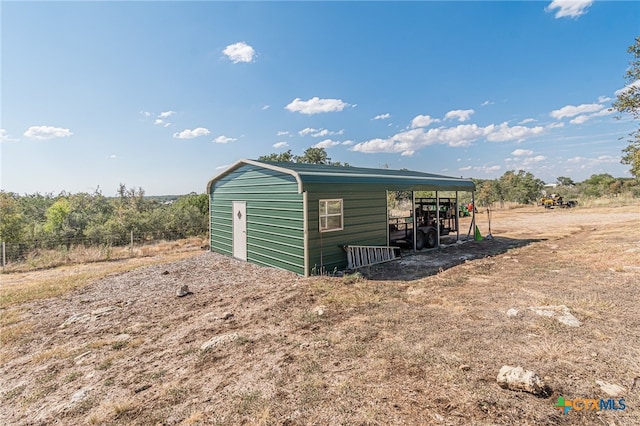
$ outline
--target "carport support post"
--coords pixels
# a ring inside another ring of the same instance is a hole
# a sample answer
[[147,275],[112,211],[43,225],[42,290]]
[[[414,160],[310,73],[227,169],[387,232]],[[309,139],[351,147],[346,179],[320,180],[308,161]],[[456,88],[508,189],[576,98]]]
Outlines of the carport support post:
[[436,199],[436,222],[437,242],[436,247],[439,248],[440,244],[440,212],[439,195],[438,191],[435,191]]
[[[470,234],[475,236],[475,227],[476,223],[475,216],[476,209],[475,200],[475,193],[473,190],[472,195],[472,222],[470,230]],[[469,235],[468,234],[467,239],[469,239]]]
[[412,191],[412,212],[411,216],[413,217],[413,249],[414,253],[416,251],[417,239],[417,219],[416,215],[415,196],[415,191]]
[[457,236],[456,241],[459,241],[459,234],[460,236],[459,229],[459,214],[460,214],[458,191],[456,191],[455,194],[455,208],[454,212],[455,216],[455,223]]

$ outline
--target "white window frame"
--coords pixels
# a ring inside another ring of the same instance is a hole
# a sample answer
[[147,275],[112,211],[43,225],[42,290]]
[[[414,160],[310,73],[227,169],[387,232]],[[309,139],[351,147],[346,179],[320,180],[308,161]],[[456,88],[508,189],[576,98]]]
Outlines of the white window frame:
[[[342,198],[338,199],[319,199],[319,232],[323,233],[328,232],[339,231],[344,229],[344,215],[343,213],[344,203]],[[328,225],[328,217],[340,217],[340,228],[322,228],[322,220],[324,217],[326,225]],[[328,208],[328,203],[336,201],[340,203],[340,213],[328,213]],[[327,213],[323,215],[323,204],[327,205],[327,208],[325,210]]]

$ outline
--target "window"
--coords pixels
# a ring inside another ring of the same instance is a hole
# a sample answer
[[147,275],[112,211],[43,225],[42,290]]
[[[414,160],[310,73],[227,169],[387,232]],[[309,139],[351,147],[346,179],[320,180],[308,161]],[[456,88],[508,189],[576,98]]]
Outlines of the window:
[[343,229],[343,200],[340,199],[319,200],[319,227],[320,232],[325,232],[341,230]]

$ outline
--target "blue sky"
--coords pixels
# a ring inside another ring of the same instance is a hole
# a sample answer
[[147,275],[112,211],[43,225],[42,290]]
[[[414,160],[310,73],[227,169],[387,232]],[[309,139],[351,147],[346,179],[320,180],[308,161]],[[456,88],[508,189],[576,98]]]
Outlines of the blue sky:
[[626,49],[640,33],[640,3],[581,0],[569,2],[9,2],[0,3],[2,44],[0,121],[1,189],[21,193],[91,192],[99,187],[105,195],[114,195],[119,183],[144,188],[149,195],[204,192],[208,180],[238,160],[291,149],[295,155],[312,146],[325,147],[331,159],[356,166],[402,168],[455,176],[496,179],[507,171],[523,169],[550,183],[565,175],[579,182],[598,172],[629,178],[628,167],[619,163],[626,136],[638,124],[625,117],[618,121],[609,109],[617,91],[624,88],[624,74],[631,58]]

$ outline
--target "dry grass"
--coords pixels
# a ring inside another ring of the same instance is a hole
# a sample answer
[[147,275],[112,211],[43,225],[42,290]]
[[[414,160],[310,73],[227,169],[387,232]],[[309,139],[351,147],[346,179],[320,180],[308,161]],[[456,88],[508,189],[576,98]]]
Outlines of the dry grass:
[[136,259],[129,259],[125,262],[107,262],[91,265],[84,265],[80,273],[77,267],[67,266],[54,270],[49,274],[42,274],[43,278],[31,278],[33,273],[11,273],[2,276],[3,290],[0,296],[0,309],[4,309],[30,301],[60,296],[83,287],[98,279],[114,274],[130,271],[140,267],[173,261],[200,254],[201,250],[196,251],[179,252],[161,257],[152,257]]
[[[640,375],[640,324],[636,306],[640,296],[640,271],[623,267],[640,264],[640,229],[636,226],[637,208],[556,210],[516,209],[495,214],[492,225],[511,237],[538,241],[417,278],[374,280],[360,275],[346,278],[316,277],[307,279],[210,254],[93,281],[85,290],[48,300],[9,304],[3,323],[6,328],[34,321],[29,339],[11,340],[8,350],[39,355],[39,364],[15,358],[1,368],[7,391],[2,394],[7,408],[0,416],[4,424],[36,423],[33,414],[69,400],[70,388],[91,387],[95,401],[61,418],[47,417],[41,423],[80,424],[326,424],[418,424],[475,425],[640,424],[640,394],[629,391],[631,380]],[[594,381],[603,380],[625,386],[628,411],[560,414],[553,406],[559,394],[569,399],[606,397]],[[549,399],[505,390],[496,385],[496,372],[504,365],[518,365],[538,372],[555,391]],[[572,329],[552,318],[538,316],[528,307],[565,304],[583,325]],[[120,306],[107,316],[50,332],[70,315],[112,305]],[[213,336],[235,332],[243,338],[203,353],[199,347]],[[187,283],[194,294],[180,299],[174,296],[176,284]],[[70,362],[72,357],[91,350],[82,363]],[[116,335],[129,333],[128,343],[117,343]],[[233,312],[232,319],[218,319],[223,312]],[[510,307],[518,310],[517,317],[506,316]],[[39,312],[37,317],[27,317],[31,310]],[[484,241],[488,250],[494,242]],[[546,240],[539,238],[543,228]]]
[[186,252],[199,252],[202,246],[207,242],[207,238],[197,237],[171,241],[162,241],[141,245],[115,247],[110,245],[96,246],[75,245],[68,249],[40,249],[29,252],[23,262],[9,262],[4,269],[5,273],[30,271],[53,268],[61,266],[113,261],[134,258],[157,256],[163,254],[172,254]]

